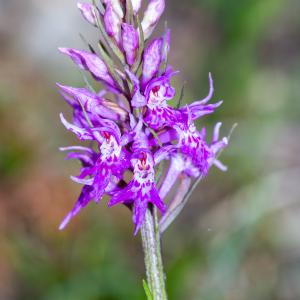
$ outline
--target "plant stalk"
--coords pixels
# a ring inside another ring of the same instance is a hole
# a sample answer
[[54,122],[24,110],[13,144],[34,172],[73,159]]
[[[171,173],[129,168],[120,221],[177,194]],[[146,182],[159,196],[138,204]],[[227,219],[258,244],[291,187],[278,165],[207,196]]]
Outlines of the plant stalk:
[[167,296],[165,286],[165,276],[163,270],[160,242],[160,236],[156,214],[156,210],[154,210],[154,217],[151,212],[149,208],[147,210],[144,222],[141,228],[141,234],[144,253],[144,257],[146,270],[147,282],[151,291],[152,297],[153,300],[167,300]]

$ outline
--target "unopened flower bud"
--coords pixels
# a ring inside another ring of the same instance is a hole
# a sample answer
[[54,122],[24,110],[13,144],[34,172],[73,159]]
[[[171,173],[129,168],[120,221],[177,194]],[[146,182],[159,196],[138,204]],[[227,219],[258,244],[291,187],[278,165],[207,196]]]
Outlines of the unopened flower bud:
[[[78,2],[77,5],[78,9],[80,10],[83,17],[91,24],[95,26],[97,25],[97,17],[99,17],[98,10],[92,4],[88,3],[84,3]],[[97,13],[98,15],[98,16],[96,15]]]
[[165,6],[165,0],[151,0],[145,12],[144,17],[141,24],[143,29],[145,39],[149,38],[158,22],[164,10]]

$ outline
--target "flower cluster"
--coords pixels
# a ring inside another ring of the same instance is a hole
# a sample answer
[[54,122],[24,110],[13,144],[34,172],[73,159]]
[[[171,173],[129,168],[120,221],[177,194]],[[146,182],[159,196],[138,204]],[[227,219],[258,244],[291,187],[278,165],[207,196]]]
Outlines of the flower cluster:
[[[227,138],[219,139],[220,122],[215,127],[211,143],[206,142],[205,128],[198,131],[195,125],[195,120],[213,112],[221,103],[208,104],[213,94],[213,81],[209,74],[209,93],[205,98],[188,105],[173,107],[167,102],[175,98],[176,92],[170,81],[176,73],[168,63],[168,55],[170,48],[170,31],[166,30],[162,37],[148,41],[165,8],[165,0],[150,0],[141,18],[141,0],[101,0],[99,4],[78,3],[78,7],[85,19],[100,31],[101,37],[96,51],[92,45],[88,44],[89,51],[66,48],[59,48],[60,52],[68,56],[79,68],[88,72],[97,81],[101,82],[104,87],[103,91],[95,91],[88,83],[86,87],[76,88],[57,84],[66,102],[73,108],[73,120],[70,124],[61,113],[61,120],[66,129],[74,133],[80,141],[89,141],[89,147],[77,146],[61,148],[62,151],[68,151],[67,159],[77,159],[83,164],[79,176],[71,176],[72,180],[84,186],[75,205],[59,226],[62,230],[77,213],[91,201],[99,202],[104,195],[110,196],[108,207],[121,203],[132,209],[136,234],[143,223],[146,211],[149,205],[155,205],[163,215],[168,209],[166,198],[177,180],[188,178],[196,179],[206,175],[211,166],[215,165],[222,170],[227,169],[217,158],[218,154],[228,143]],[[156,183],[158,166],[164,161],[168,161],[168,166],[161,176],[160,184]]]

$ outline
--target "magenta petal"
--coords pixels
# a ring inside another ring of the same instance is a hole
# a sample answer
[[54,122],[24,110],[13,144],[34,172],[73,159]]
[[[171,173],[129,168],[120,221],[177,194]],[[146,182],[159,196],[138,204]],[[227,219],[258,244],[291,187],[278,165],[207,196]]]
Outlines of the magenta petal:
[[93,196],[93,188],[90,186],[84,186],[80,195],[72,210],[68,213],[61,223],[59,227],[59,230],[63,230],[73,217],[77,215],[82,208],[83,208],[92,200]]
[[138,49],[139,41],[138,33],[137,32],[133,26],[125,23],[123,23],[122,26],[122,45],[125,52],[127,63],[131,66],[135,62],[136,54]]
[[[121,117],[106,106],[104,100],[96,94],[85,88],[77,88],[66,86],[60,85],[62,84],[57,84],[63,94],[64,98],[68,97],[69,101],[67,102],[74,108],[79,107],[82,111],[82,106],[86,112],[92,113],[94,115],[98,115],[108,119],[117,120]],[[70,99],[75,99],[75,102],[71,102]],[[67,96],[72,96],[70,97]]]
[[226,172],[228,169],[228,167],[226,166],[220,161],[216,159],[213,161],[213,165],[214,165],[220,170],[224,172]]
[[219,141],[212,144],[211,147],[212,152],[216,154],[222,149],[228,146],[228,140],[225,136],[223,139]]
[[97,17],[96,15],[97,13],[99,18],[100,16],[100,15],[97,9],[92,4],[88,3],[84,3],[78,2],[77,5],[78,9],[80,10],[83,17],[91,24],[95,26],[97,25]]
[[125,203],[132,202],[134,201],[133,196],[134,198],[134,194],[131,190],[132,182],[128,184],[128,186],[124,189],[119,191],[113,195],[113,196],[108,203],[108,207],[111,207],[120,203]]
[[66,128],[68,130],[72,132],[81,140],[92,140],[93,138],[92,134],[87,130],[85,128],[81,128],[70,123],[65,119],[62,113],[61,112],[60,117],[61,121]]
[[120,0],[102,0],[106,5],[107,6],[111,6],[119,18],[119,19],[123,19],[124,15],[123,9],[122,9],[121,5]]
[[150,193],[151,195],[150,201],[157,207],[162,215],[166,212],[166,206],[160,197],[156,189],[157,188],[153,188]]
[[165,8],[165,1],[163,0],[151,0],[145,12],[144,17],[142,21],[142,26],[144,34],[145,39],[149,38],[158,22]]
[[111,76],[109,75],[107,67],[103,61],[95,54],[82,50],[78,50],[70,48],[59,48],[60,52],[69,56],[79,68],[89,71],[93,76],[96,80],[100,80],[105,82],[112,86],[114,86],[114,82]]
[[215,126],[213,131],[213,135],[212,142],[213,143],[217,142],[219,138],[220,129],[222,125],[221,121],[220,123],[219,121]]
[[214,91],[214,86],[212,76],[210,72],[209,75],[209,91],[207,96],[203,99],[199,101],[196,101],[201,104],[205,104],[212,98]]
[[134,235],[136,235],[141,227],[143,223],[145,218],[146,212],[148,205],[148,201],[145,199],[140,199],[139,201],[135,201],[133,211],[133,217],[132,215],[133,222],[135,225]]
[[92,158],[91,159],[90,155],[85,154],[76,152],[70,152],[72,153],[68,153],[65,159],[68,160],[73,159],[77,159],[82,162],[82,164],[86,165],[90,165],[91,166],[94,162]]
[[97,172],[93,182],[93,185],[95,189],[95,201],[98,202],[102,197],[106,187],[108,186],[110,178],[111,178],[112,172],[111,168],[107,165],[104,163],[102,163],[98,166],[97,167],[98,171]]
[[92,154],[93,152],[90,148],[81,146],[70,146],[66,147],[60,147],[59,150],[62,151],[83,151],[87,153]]
[[181,108],[179,111],[187,115],[189,110],[190,115],[192,120],[195,120],[208,114],[210,114],[214,112],[216,108],[218,108],[223,102],[224,101],[219,101],[219,102],[212,104],[202,104],[199,102],[195,102],[191,104],[186,107]]
[[140,89],[140,85],[139,80],[130,70],[126,69],[126,72],[128,75],[133,84],[134,89],[134,93],[132,99],[131,98],[131,103],[133,107],[141,107],[146,105],[147,104],[145,96],[141,94]]
[[144,51],[143,59],[142,78],[142,83],[144,87],[157,73],[159,69],[161,61],[161,54],[162,46],[163,42],[161,38],[157,39],[154,39],[147,47]]
[[224,101],[220,101],[216,103],[212,104],[207,104],[212,97],[214,92],[214,89],[213,80],[210,72],[209,75],[209,91],[207,96],[201,100],[196,101],[192,103],[186,107],[182,107],[179,111],[184,114],[187,114],[188,109],[191,116],[191,119],[194,120],[203,116],[209,114],[213,113],[216,108],[220,106],[223,102]]
[[170,155],[176,151],[176,146],[172,145],[168,145],[168,146],[161,147],[158,151],[156,151],[154,155],[154,159],[155,165],[159,164],[160,162],[164,160],[169,159]]
[[77,176],[70,176],[71,180],[75,182],[76,183],[82,184],[85,185],[92,186],[93,182],[93,179],[88,179],[80,178]]
[[179,158],[181,157],[179,156],[173,156],[171,160],[168,170],[159,191],[159,196],[163,199],[164,199],[173,187],[177,179],[180,174],[184,169],[183,160]]
[[66,86],[64,86],[60,84],[58,84],[59,87],[62,92],[68,94],[73,97],[77,101],[77,105],[82,105],[86,111],[95,113],[99,113],[99,109],[100,111],[103,103],[102,99],[95,94],[89,91],[88,89],[84,88],[77,88]]
[[108,4],[105,11],[104,18],[104,23],[107,34],[111,37],[114,37],[117,42],[121,41],[120,40],[120,32],[121,20],[117,13],[114,10],[112,6],[113,5]]
[[133,107],[142,107],[146,105],[146,101],[145,97],[141,94],[139,90],[137,90],[134,94],[132,98],[131,103]]

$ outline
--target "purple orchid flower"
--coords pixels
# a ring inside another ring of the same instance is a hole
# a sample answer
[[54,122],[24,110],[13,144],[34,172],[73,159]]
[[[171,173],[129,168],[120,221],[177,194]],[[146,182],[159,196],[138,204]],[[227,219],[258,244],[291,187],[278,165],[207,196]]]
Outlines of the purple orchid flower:
[[135,225],[135,229],[134,234],[137,234],[144,220],[147,207],[150,202],[157,207],[163,215],[165,213],[166,207],[160,197],[156,188],[155,179],[154,164],[154,160],[151,152],[146,149],[140,149],[132,156],[131,162],[133,169],[133,179],[128,183],[127,187],[122,190],[115,193],[109,202],[109,207],[110,207],[119,203],[127,204],[133,204],[133,222]]
[[212,104],[206,104],[211,98],[213,94],[213,83],[210,73],[209,75],[210,89],[208,95],[203,99],[178,109],[172,107],[166,102],[173,99],[176,93],[170,82],[172,76],[176,75],[178,71],[173,71],[171,67],[167,67],[165,73],[158,77],[155,77],[148,82],[144,89],[140,89],[139,80],[132,74],[129,75],[134,85],[134,95],[132,99],[132,105],[136,107],[142,107],[146,105],[147,109],[145,118],[145,122],[152,128],[156,130],[168,126],[173,127],[177,122],[181,123],[183,119],[187,118],[188,112],[191,116],[191,120],[195,120],[200,117],[213,113],[215,109],[221,105],[222,101]]
[[109,202],[109,207],[113,206],[120,203],[133,206],[133,221],[135,225],[135,229],[134,234],[137,234],[144,220],[147,207],[148,207],[149,203],[154,205],[158,208],[162,215],[166,212],[166,205],[162,200],[157,189],[155,181],[155,172],[154,167],[159,164],[162,160],[168,159],[169,154],[173,151],[173,146],[167,146],[161,148],[153,154],[149,146],[149,138],[143,131],[143,120],[141,115],[139,121],[137,124],[133,121],[131,126],[134,127],[134,137],[133,141],[131,162],[133,170],[133,178],[124,189],[119,191],[114,194]]
[[98,10],[92,4],[88,3],[83,3],[79,2],[78,1],[77,6],[85,20],[87,21],[94,26],[97,26],[97,18],[101,17],[100,16],[100,14]]
[[176,93],[175,89],[171,86],[170,81],[171,77],[179,72],[173,72],[171,68],[167,68],[167,70],[162,76],[152,79],[147,85],[144,91],[145,98],[147,102],[147,110],[145,120],[150,127],[154,129],[158,129],[166,126],[170,126],[176,122],[177,117],[177,113],[175,109],[167,104],[167,101],[173,99]]
[[93,199],[97,203],[102,197],[110,183],[122,179],[123,173],[129,167],[128,152],[123,148],[130,140],[130,136],[127,134],[121,137],[120,131],[118,127],[114,122],[106,120],[101,121],[103,127],[91,128],[81,128],[66,121],[61,113],[61,120],[67,129],[71,131],[81,140],[97,140],[99,147],[99,155],[89,148],[62,148],[62,150],[84,150],[84,153],[70,153],[66,158],[77,158],[82,162],[83,166],[79,175],[77,176],[71,176],[71,179],[76,182],[84,185],[84,189],[73,209],[62,223],[64,228],[67,223],[66,220],[70,220],[70,218],[78,213],[81,202],[86,204]]
[[206,176],[210,167],[213,165],[217,166],[222,171],[226,171],[227,167],[222,164],[217,158],[220,151],[228,146],[228,139],[225,137],[219,140],[219,133],[222,123],[218,122],[215,126],[212,140],[210,144],[207,144],[205,140],[206,136],[206,131],[204,127],[200,132],[196,130],[195,126],[190,120],[185,124],[181,124],[176,126],[179,141],[176,146],[169,146],[168,152],[170,160],[170,164],[164,181],[160,189],[159,194],[164,199],[178,178],[180,174],[184,174],[186,176],[196,178]]
[[[138,232],[144,220],[146,211],[149,203],[151,203],[157,207],[162,215],[166,211],[166,206],[159,196],[155,181],[155,173],[154,169],[155,163],[155,159],[149,147],[147,135],[142,131],[143,121],[141,115],[139,121],[136,125],[132,119],[134,128],[134,138],[132,148],[131,164],[133,169],[133,178],[124,189],[119,191],[114,194],[109,202],[109,207],[113,206],[119,203],[133,206],[133,222],[135,225],[135,234]],[[157,160],[157,154],[156,156],[156,162]]]
[[[223,171],[227,169],[218,159],[218,155],[228,144],[227,138],[219,139],[220,122],[215,126],[212,141],[207,143],[205,129],[198,131],[195,125],[195,120],[213,112],[223,101],[210,104],[214,89],[212,77],[209,73],[209,92],[205,98],[181,107],[171,107],[170,102],[176,95],[176,91],[171,82],[172,77],[178,72],[168,65],[168,54],[170,50],[170,30],[166,30],[163,36],[147,42],[165,9],[165,0],[150,0],[146,9],[141,24],[138,15],[142,4],[141,0],[131,0],[132,10],[124,0],[102,0],[101,5],[82,3],[78,3],[78,7],[85,19],[99,30],[102,35],[101,39],[104,45],[101,57],[93,51],[78,50],[70,48],[59,48],[60,52],[69,56],[79,68],[89,72],[95,80],[103,84],[106,90],[97,93],[88,88],[77,88],[58,84],[60,92],[73,111],[72,123],[68,122],[61,113],[61,120],[66,129],[74,133],[80,141],[90,141],[90,147],[73,146],[60,149],[68,152],[66,159],[78,159],[82,165],[78,176],[70,176],[72,180],[84,186],[77,201],[61,224],[59,229],[63,229],[74,216],[91,201],[98,203],[104,195],[110,196],[108,207],[121,203],[132,209],[132,216],[136,234],[143,224],[148,207],[155,205],[163,216],[163,220],[169,216],[174,203],[165,203],[167,195],[177,180],[182,188],[178,194],[176,204],[185,195],[191,182],[206,175],[213,164]],[[157,185],[155,171],[164,160],[169,160],[169,168],[163,172],[163,180]],[[128,183],[124,173],[132,173],[132,178]],[[119,59],[117,63],[113,62],[115,58]]]

